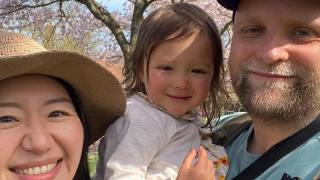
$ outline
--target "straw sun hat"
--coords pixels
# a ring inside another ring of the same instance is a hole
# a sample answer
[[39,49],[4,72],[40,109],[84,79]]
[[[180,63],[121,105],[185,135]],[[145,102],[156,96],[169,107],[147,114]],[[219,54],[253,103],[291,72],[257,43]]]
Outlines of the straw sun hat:
[[25,74],[38,74],[56,77],[64,80],[72,86],[81,100],[83,109],[88,121],[90,128],[90,136],[89,143],[92,143],[104,135],[106,129],[116,118],[122,115],[125,109],[125,97],[120,84],[114,75],[98,64],[89,58],[76,53],[63,51],[49,51],[31,39],[19,34],[2,31],[0,29],[0,81],[12,77]]

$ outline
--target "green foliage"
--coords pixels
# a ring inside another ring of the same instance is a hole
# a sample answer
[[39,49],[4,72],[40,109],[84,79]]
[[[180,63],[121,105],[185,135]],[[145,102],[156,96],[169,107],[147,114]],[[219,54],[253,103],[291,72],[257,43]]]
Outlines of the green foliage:
[[96,165],[98,158],[98,153],[94,152],[90,153],[88,155],[88,162],[90,175],[92,178],[95,173],[96,169]]

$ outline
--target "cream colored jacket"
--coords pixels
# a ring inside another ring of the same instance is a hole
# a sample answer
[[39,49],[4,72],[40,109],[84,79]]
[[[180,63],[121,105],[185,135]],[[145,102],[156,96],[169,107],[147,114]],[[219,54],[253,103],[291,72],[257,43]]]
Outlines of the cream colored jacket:
[[[108,129],[105,134],[105,138],[102,139],[99,146],[99,159],[97,167],[97,173],[95,179],[98,180],[106,179],[111,180],[139,180],[145,179],[154,180],[175,179],[177,175],[180,166],[187,153],[193,148],[198,148],[200,144],[200,137],[196,118],[194,121],[186,120],[178,120],[164,112],[156,108],[150,103],[138,95],[135,95],[127,99],[127,106],[126,113],[113,124]],[[225,154],[224,148],[223,153]]]

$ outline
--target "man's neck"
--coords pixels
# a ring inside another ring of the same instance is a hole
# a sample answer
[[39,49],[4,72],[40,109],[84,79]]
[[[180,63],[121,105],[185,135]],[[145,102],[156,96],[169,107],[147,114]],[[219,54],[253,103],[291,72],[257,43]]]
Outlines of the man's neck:
[[[273,124],[267,123],[271,121],[268,121],[252,117],[253,127],[253,132],[248,142],[247,151],[254,154],[259,154],[261,155],[267,151],[273,146],[289,137],[305,127],[308,124],[297,124],[294,126],[283,124]],[[318,114],[317,114],[307,118],[309,119],[310,118],[309,122],[310,122],[316,118]],[[309,120],[305,121],[303,122],[308,122],[308,121]]]

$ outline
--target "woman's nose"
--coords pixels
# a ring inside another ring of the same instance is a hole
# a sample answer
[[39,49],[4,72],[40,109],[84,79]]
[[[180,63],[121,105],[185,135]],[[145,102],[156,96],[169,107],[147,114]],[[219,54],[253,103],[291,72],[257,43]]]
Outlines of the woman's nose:
[[40,154],[46,152],[51,148],[53,140],[51,135],[49,129],[47,129],[43,123],[34,123],[27,128],[29,128],[27,132],[23,138],[22,143],[22,148],[27,151],[30,151],[34,153]]

